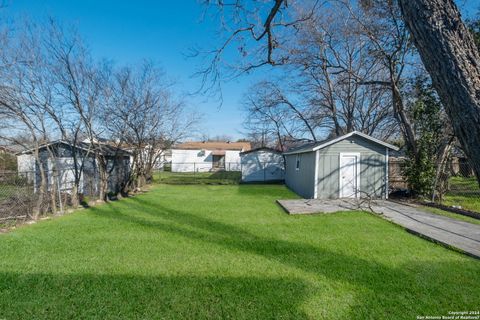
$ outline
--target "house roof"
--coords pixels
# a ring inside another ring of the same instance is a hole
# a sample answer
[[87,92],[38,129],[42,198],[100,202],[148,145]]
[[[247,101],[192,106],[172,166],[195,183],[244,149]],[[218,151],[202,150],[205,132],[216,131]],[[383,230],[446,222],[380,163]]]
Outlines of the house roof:
[[[97,146],[95,147],[99,147],[101,152],[105,155],[114,156],[130,156],[131,152],[117,146],[114,146],[109,144],[105,144],[99,143],[101,144],[96,144]],[[90,144],[86,144],[87,149],[89,145]]]
[[275,153],[281,154],[281,151],[272,148],[266,147],[261,147],[257,148],[241,152],[240,155],[242,155],[259,151],[267,151]]
[[328,139],[318,142],[314,142],[305,144],[297,148],[291,149],[284,153],[285,155],[303,153],[316,151],[348,138],[354,136],[358,136],[368,140],[372,142],[386,147],[392,150],[398,151],[400,149],[393,145],[392,145],[363,133],[356,131],[354,131],[339,137]]
[[[119,148],[106,144],[94,144],[99,146],[101,151],[103,155],[112,156],[129,156],[131,153],[123,149]],[[46,143],[39,146],[39,150],[45,148],[49,146],[61,144],[69,146],[74,146],[70,142],[62,140],[57,140],[52,142]],[[75,146],[77,149],[93,153],[93,149],[91,144],[82,142],[77,143]],[[29,154],[33,152],[36,148],[31,148],[18,153],[19,154]]]
[[202,142],[187,142],[176,145],[172,149],[198,150],[206,149],[207,150],[233,150],[246,151],[251,149],[251,142],[224,142],[220,141],[218,142],[204,141]]

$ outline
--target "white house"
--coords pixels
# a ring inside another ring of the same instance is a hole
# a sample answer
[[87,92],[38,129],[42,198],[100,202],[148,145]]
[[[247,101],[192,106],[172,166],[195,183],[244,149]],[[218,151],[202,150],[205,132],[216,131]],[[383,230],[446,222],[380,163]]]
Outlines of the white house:
[[152,148],[152,146],[147,144],[135,156],[134,154],[137,150],[138,146],[131,146],[125,149],[132,154],[130,158],[130,161],[133,167],[136,165],[135,157],[137,157],[137,162],[142,163],[150,165],[150,162],[152,162],[153,168],[155,170],[163,170],[165,165],[171,162],[171,149],[156,147],[158,148]]
[[256,182],[279,181],[283,180],[285,171],[284,164],[284,159],[281,152],[277,150],[265,147],[254,149],[240,153],[241,160],[242,182]]
[[240,153],[251,149],[251,142],[207,142],[187,142],[177,145],[172,148],[172,172],[206,172],[219,170],[234,171],[241,171]]

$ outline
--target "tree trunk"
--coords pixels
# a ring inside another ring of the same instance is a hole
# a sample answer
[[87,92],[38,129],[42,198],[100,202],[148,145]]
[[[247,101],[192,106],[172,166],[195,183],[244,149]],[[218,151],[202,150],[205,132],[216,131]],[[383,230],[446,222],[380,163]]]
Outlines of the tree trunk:
[[390,77],[392,96],[394,112],[394,116],[400,124],[401,131],[407,147],[409,151],[414,154],[415,159],[418,159],[419,155],[417,144],[413,127],[411,122],[407,114],[405,109],[403,99],[400,90],[397,85],[395,78],[393,74],[393,68],[390,71]]
[[[38,186],[36,191],[38,195],[35,206],[34,206],[31,219],[32,217],[33,221],[38,219],[40,215],[44,213],[44,202],[45,196],[47,192],[47,181],[46,177],[45,170],[41,161],[38,144],[37,143],[34,154],[35,160],[35,166],[38,167],[39,172],[40,176],[40,185]],[[37,174],[35,170],[33,174],[34,176],[33,178],[36,182],[37,178]]]
[[73,188],[72,186],[71,195],[71,204],[73,208],[77,208],[79,206],[79,202],[78,187],[76,183],[75,182]]
[[442,199],[444,194],[446,191],[446,186],[448,182],[449,175],[447,172],[447,161],[450,155],[452,149],[453,147],[454,139],[455,138],[451,137],[444,141],[437,153],[437,157],[435,165],[436,171],[434,184],[432,196],[432,202],[435,202],[437,194],[440,200]]
[[414,42],[419,52],[423,62],[432,79],[433,84],[441,99],[452,123],[453,129],[461,144],[474,170],[480,185],[480,56],[470,33],[462,22],[459,11],[452,0],[399,0],[400,5],[404,19],[413,37]]
[[103,201],[108,201],[108,179],[107,175],[105,171],[102,171],[100,175],[100,182],[99,195],[99,199]]
[[50,172],[50,173],[52,180],[51,184],[49,185],[51,186],[50,193],[51,211],[53,215],[57,214],[57,210],[56,197],[58,189],[57,188],[57,183],[58,179],[56,170],[54,170]]
[[[38,166],[40,173],[40,185],[37,192],[38,192],[38,196],[36,205],[33,211],[33,215],[31,219],[36,220],[38,219],[40,215],[44,213],[44,203],[45,195],[47,192],[47,185],[45,171],[42,165],[42,164],[38,165]],[[37,179],[36,174],[34,174],[34,179]]]

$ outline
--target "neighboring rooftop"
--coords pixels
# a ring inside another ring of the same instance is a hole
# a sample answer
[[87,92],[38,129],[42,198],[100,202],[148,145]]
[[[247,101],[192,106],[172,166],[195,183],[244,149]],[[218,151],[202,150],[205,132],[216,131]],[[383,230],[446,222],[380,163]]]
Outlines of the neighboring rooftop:
[[173,149],[200,150],[204,149],[209,150],[232,150],[247,151],[251,149],[251,142],[240,142],[218,141],[202,141],[200,142],[187,142],[179,144],[174,146]]

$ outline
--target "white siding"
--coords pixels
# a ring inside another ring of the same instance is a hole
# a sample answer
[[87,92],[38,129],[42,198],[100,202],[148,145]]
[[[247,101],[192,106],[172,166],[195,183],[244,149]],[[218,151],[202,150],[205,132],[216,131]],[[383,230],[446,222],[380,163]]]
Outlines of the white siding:
[[228,171],[241,171],[241,162],[240,151],[236,150],[227,150],[225,156],[225,169]]
[[[213,164],[212,150],[202,150],[200,149],[194,150],[176,149],[172,149],[172,172],[191,172],[195,171],[200,172],[207,172],[212,170]],[[236,150],[225,150],[225,170],[230,171],[241,171],[240,158],[240,151]]]
[[34,182],[35,172],[35,159],[33,155],[27,154],[22,154],[17,156],[17,169],[20,175],[26,178],[29,183],[33,183]]
[[17,156],[17,163],[18,171],[23,173],[26,172],[33,172],[35,169],[35,163],[34,158],[32,155],[28,154],[22,154]]
[[241,157],[242,181],[246,182],[265,181],[276,181],[284,179],[284,163],[283,156],[280,154],[266,150],[260,150],[244,154]]
[[194,150],[172,149],[172,172],[191,172],[195,171],[200,172],[209,172],[212,168],[212,158],[211,151],[207,150]]

